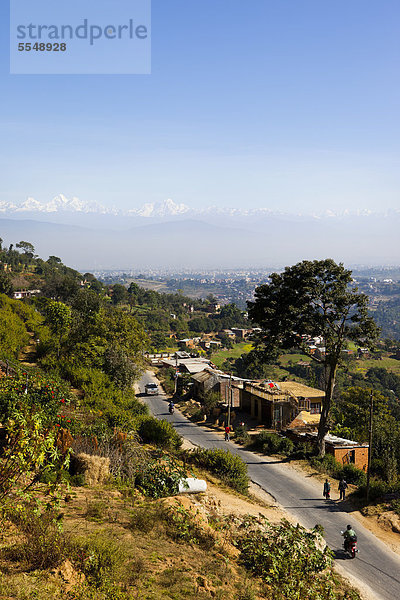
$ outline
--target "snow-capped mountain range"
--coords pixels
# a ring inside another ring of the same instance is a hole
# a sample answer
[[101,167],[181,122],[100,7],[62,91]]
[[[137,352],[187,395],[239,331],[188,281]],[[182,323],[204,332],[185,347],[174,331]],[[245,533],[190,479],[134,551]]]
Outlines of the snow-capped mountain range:
[[194,209],[169,199],[159,203],[148,203],[140,207],[124,211],[59,195],[44,204],[31,197],[19,204],[0,202],[0,235],[6,244],[29,239],[40,256],[54,255],[62,257],[63,261],[79,269],[92,265],[99,268],[160,267],[214,268],[216,264],[225,267],[274,264],[281,265],[293,264],[299,260],[330,257],[351,264],[398,264],[400,253],[400,209],[381,214],[365,210],[336,212],[330,211],[317,215],[290,214],[265,208],[254,209],[223,208],[214,206]]
[[[254,217],[278,215],[283,216],[290,216],[286,213],[265,208],[246,209],[211,206],[200,208],[191,208],[183,203],[176,203],[171,199],[156,203],[145,203],[139,208],[133,208],[126,210],[107,207],[95,202],[85,202],[76,197],[68,198],[61,193],[49,201],[44,203],[30,197],[18,204],[0,200],[0,215],[5,216],[24,216],[36,214],[41,216],[71,213],[79,214],[108,215],[153,219],[161,219],[175,217],[195,218],[203,216]],[[324,218],[332,218],[352,216],[361,216],[366,217],[377,214],[370,210],[364,209],[351,211],[345,210],[339,212],[328,209],[321,213],[307,215],[299,213],[295,216],[299,217]],[[391,212],[400,213],[400,211],[396,210]]]

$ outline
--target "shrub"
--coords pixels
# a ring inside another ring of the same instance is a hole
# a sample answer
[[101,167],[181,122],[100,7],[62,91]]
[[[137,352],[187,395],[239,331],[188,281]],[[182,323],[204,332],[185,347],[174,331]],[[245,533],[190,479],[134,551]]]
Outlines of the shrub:
[[273,454],[278,454],[289,455],[293,452],[294,448],[294,443],[287,438],[274,433],[264,431],[254,436],[252,445],[254,449],[261,450],[264,454],[268,455]]
[[182,439],[181,437],[170,423],[164,420],[158,420],[151,416],[142,416],[137,419],[136,424],[137,432],[143,442],[153,443],[160,447],[175,450],[179,449],[182,444]]
[[196,450],[185,453],[185,457],[189,461],[198,466],[209,470],[217,475],[229,486],[244,494],[247,494],[249,479],[248,481],[247,467],[243,460],[238,456],[231,454],[230,452],[219,449],[196,449]]
[[121,482],[129,482],[134,483],[137,473],[145,468],[150,459],[148,451],[139,444],[138,436],[133,433],[127,434],[119,430],[115,430],[113,435],[109,435],[108,430],[97,436],[77,436],[74,440],[72,446],[75,456],[83,453],[89,455],[97,455],[109,459],[109,470],[112,476],[116,478]]
[[160,519],[160,515],[159,506],[156,504],[145,504],[144,506],[140,506],[136,507],[133,511],[131,520],[130,524],[130,528],[134,530],[138,530],[143,532],[148,533],[153,530]]
[[261,577],[270,587],[272,592],[271,597],[275,597],[276,592],[283,598],[298,598],[310,600],[317,598],[335,598],[333,581],[330,586],[331,594],[319,594],[326,590],[326,580],[320,579],[316,576],[332,564],[331,551],[326,547],[323,551],[318,543],[319,539],[319,532],[317,528],[308,531],[299,525],[294,526],[285,520],[275,526],[267,523],[264,527],[251,530],[238,538],[237,545],[241,552],[241,559],[245,566],[257,576]]
[[400,515],[400,499],[396,499],[391,502],[391,508],[399,517]]
[[124,390],[130,388],[138,377],[138,369],[135,365],[122,350],[110,347],[106,352],[104,358],[104,370],[109,376],[116,386]]
[[57,513],[53,510],[48,510],[43,512],[39,512],[30,506],[25,506],[14,510],[8,513],[8,518],[18,527],[25,537],[25,541],[12,548],[12,555],[14,559],[26,561],[32,569],[46,569],[56,567],[63,561],[67,554],[68,546],[66,538],[61,531]]
[[200,422],[204,421],[204,413],[202,409],[198,409],[191,415],[191,419],[196,422]]
[[71,544],[71,557],[75,565],[84,573],[87,580],[90,584],[101,586],[115,575],[117,568],[123,561],[123,556],[120,547],[104,535],[99,534],[85,539],[81,538],[75,538]]
[[164,372],[163,370],[161,373],[161,383],[163,388],[166,393],[166,394],[170,395],[174,394],[175,390],[175,369],[171,368],[169,368]]
[[220,396],[218,393],[214,392],[208,392],[206,393],[205,393],[203,398],[201,399],[204,406],[205,413],[208,415],[212,415],[214,408],[216,408],[217,407],[220,401]]
[[268,440],[271,434],[269,432],[265,431],[261,431],[261,432],[253,436],[252,437],[252,449],[257,450],[262,450],[263,446]]
[[[379,499],[384,499],[385,495],[390,493],[394,493],[400,491],[400,485],[398,484],[392,485],[388,483],[378,479],[371,479],[370,483],[369,498],[371,501],[375,501]],[[366,497],[366,484],[358,486],[357,495],[361,497]]]
[[163,511],[163,517],[167,526],[167,532],[170,537],[177,541],[181,541],[197,545],[206,550],[210,550],[215,544],[215,538],[211,532],[204,528],[197,522],[193,513],[178,504],[173,507],[165,507]]
[[136,474],[136,487],[145,495],[154,498],[158,498],[171,496],[177,494],[179,490],[179,481],[183,478],[187,476],[186,470],[166,455],[151,460]]
[[317,457],[312,457],[310,462],[312,466],[318,470],[319,472],[326,473],[335,478],[339,478],[340,465],[331,454],[326,454],[323,458]]
[[43,473],[40,477],[40,482],[42,483],[55,485],[56,483],[63,484],[69,484],[76,487],[81,487],[85,485],[85,479],[83,474],[71,475],[66,469],[61,469],[57,472],[47,472]]
[[316,453],[316,449],[313,444],[306,442],[302,442],[300,443],[295,443],[295,446],[293,450],[290,454],[290,459],[299,459],[297,460],[305,459],[309,459],[312,455]]
[[234,436],[234,440],[238,442],[239,444],[244,445],[249,445],[251,442],[251,437],[248,433],[247,431],[247,427],[244,425],[239,425],[235,427]]
[[366,476],[365,472],[359,469],[352,464],[348,464],[343,466],[339,473],[339,479],[345,479],[347,483],[350,483],[359,486],[366,484]]
[[87,520],[95,522],[102,522],[104,518],[105,510],[105,506],[103,502],[96,501],[92,502],[88,502],[85,516]]

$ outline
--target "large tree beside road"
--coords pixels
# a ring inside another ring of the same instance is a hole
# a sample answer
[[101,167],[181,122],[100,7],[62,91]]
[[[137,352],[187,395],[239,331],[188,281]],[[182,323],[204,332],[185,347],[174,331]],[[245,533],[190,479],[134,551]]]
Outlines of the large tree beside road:
[[[303,261],[285,269],[282,273],[271,273],[269,282],[256,288],[254,302],[249,302],[249,318],[261,328],[256,341],[256,349],[268,360],[278,355],[280,351],[296,347],[313,360],[323,364],[324,368],[324,384],[325,398],[323,402],[318,432],[318,449],[321,456],[325,454],[325,437],[329,430],[329,419],[336,377],[343,351],[350,340],[361,346],[370,346],[376,339],[379,331],[368,311],[368,297],[357,289],[352,283],[351,271],[344,268],[343,264],[337,264],[332,259]],[[309,340],[317,337],[322,337],[325,351],[316,356],[309,348]]]

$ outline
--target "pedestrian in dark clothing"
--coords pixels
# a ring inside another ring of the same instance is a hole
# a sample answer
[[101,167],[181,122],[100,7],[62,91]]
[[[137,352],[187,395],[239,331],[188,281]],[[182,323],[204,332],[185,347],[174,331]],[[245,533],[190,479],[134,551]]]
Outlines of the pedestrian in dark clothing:
[[230,427],[227,425],[225,428],[225,441],[229,441],[230,439]]
[[338,487],[340,494],[340,500],[345,500],[345,496],[346,490],[348,487],[348,486],[347,482],[343,479],[341,479]]
[[323,495],[328,501],[330,498],[330,493],[331,487],[329,482],[327,478],[326,480],[323,488]]

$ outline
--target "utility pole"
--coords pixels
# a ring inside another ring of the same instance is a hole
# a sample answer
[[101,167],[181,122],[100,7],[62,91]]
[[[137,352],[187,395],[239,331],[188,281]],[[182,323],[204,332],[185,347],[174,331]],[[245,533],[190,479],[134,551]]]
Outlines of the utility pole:
[[177,351],[175,354],[175,376],[174,381],[175,379],[174,386],[174,396],[176,396],[177,392],[177,388],[178,370],[178,360]]
[[369,437],[368,460],[367,481],[366,498],[367,504],[369,500],[370,484],[370,471],[371,467],[372,445],[373,421],[373,390],[371,390],[370,399],[370,408],[369,431]]
[[229,386],[228,406],[228,419],[227,426],[230,427],[231,414],[231,410],[232,390],[232,373],[230,373]]

